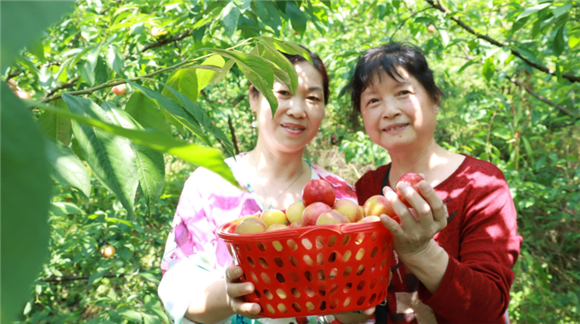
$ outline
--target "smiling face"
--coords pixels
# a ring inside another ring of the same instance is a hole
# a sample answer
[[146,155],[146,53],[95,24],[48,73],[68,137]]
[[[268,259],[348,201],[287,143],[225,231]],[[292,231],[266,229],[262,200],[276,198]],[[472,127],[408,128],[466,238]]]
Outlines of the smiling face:
[[360,99],[360,107],[366,130],[372,141],[390,151],[420,150],[433,142],[436,125],[436,116],[438,109],[423,86],[403,68],[398,68],[401,79],[396,80],[383,72],[374,77],[371,84],[362,92]]
[[313,139],[317,132],[325,112],[325,106],[322,75],[310,62],[299,62],[294,65],[299,79],[299,84],[294,94],[283,84],[275,82],[273,91],[278,101],[278,108],[273,119],[269,103],[262,94],[250,96],[251,109],[256,112],[257,116],[259,134],[258,145],[265,145],[268,149],[288,153],[300,151]]

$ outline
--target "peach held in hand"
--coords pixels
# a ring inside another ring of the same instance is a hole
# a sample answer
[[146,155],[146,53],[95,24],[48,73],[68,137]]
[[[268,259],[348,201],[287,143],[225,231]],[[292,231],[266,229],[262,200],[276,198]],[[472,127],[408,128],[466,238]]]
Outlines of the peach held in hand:
[[363,210],[364,208],[364,213],[367,217],[372,215],[377,216],[384,214],[391,216],[395,216],[396,214],[390,201],[387,200],[385,196],[380,195],[376,195],[367,199],[364,205]]
[[303,221],[304,225],[315,225],[318,218],[323,212],[330,211],[332,208],[326,204],[325,204],[321,202],[315,202],[309,205],[304,209],[302,221]]
[[264,221],[258,218],[252,217],[248,217],[241,221],[233,233],[240,234],[252,234],[265,232],[268,227]]
[[329,183],[324,180],[310,180],[305,186],[302,193],[302,201],[307,208],[311,203],[320,202],[324,203],[329,206],[333,205],[335,201],[335,195],[334,191],[332,187]]
[[266,223],[268,227],[274,224],[285,224],[287,223],[287,219],[285,214],[281,211],[276,209],[268,209],[261,214],[260,218]]
[[302,218],[303,212],[305,208],[304,204],[300,201],[296,202],[295,202],[288,206],[286,210],[286,214],[287,218],[290,223],[294,223],[298,221],[302,221]]
[[358,221],[363,218],[360,206],[356,203],[349,199],[340,199],[335,203],[333,208],[340,213],[348,218],[350,222],[354,223]]
[[412,207],[406,200],[403,196],[401,192],[399,191],[398,186],[399,183],[404,182],[408,183],[416,192],[420,194],[421,193],[418,184],[421,180],[425,179],[421,176],[415,173],[406,173],[401,177],[397,183],[396,190],[396,192],[399,198],[408,208]]

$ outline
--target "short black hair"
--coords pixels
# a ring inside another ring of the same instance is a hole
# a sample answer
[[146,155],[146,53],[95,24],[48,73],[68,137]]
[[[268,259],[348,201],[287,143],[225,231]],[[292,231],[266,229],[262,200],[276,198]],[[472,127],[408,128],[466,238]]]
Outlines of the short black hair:
[[433,71],[430,69],[423,53],[418,47],[408,43],[393,42],[389,42],[378,47],[369,49],[360,56],[357,62],[353,76],[350,82],[350,86],[353,109],[360,112],[360,98],[365,89],[372,85],[372,80],[376,75],[380,78],[381,72],[385,72],[392,78],[397,81],[403,78],[397,70],[397,67],[401,67],[418,80],[428,93],[433,103],[438,105],[440,103],[441,91],[435,83],[433,76]]
[[[330,94],[329,85],[329,78],[324,64],[318,55],[305,47],[301,46],[309,52],[312,62],[314,66],[320,73],[322,77],[323,81],[323,85],[324,99],[325,104],[327,106]],[[307,59],[300,55],[294,54],[288,54],[283,52],[279,52],[283,55],[294,65],[299,64],[297,63],[308,61]],[[254,86],[252,91],[252,95],[259,95],[259,90]]]

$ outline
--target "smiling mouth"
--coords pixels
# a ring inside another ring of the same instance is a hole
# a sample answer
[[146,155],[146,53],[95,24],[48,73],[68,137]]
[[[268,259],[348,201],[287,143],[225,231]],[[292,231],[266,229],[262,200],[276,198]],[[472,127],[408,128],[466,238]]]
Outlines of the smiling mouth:
[[287,129],[296,131],[300,131],[305,129],[305,127],[297,126],[291,126],[285,125],[281,125],[282,127]]
[[383,129],[383,131],[389,132],[390,131],[395,131],[401,129],[402,129],[408,126],[410,124],[398,124],[396,125],[390,126]]

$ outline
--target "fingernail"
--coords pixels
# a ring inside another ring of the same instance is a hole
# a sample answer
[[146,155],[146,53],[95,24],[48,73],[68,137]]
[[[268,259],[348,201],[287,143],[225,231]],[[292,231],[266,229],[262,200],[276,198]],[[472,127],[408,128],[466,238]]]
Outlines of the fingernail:
[[247,284],[245,287],[245,291],[247,294],[252,293],[254,289],[253,290],[253,285],[251,284]]
[[429,192],[432,188],[426,181],[422,181],[418,184],[422,193],[425,193]]
[[406,182],[401,182],[397,185],[402,189],[405,189],[409,187],[409,184]]
[[387,192],[386,191],[385,197],[388,199],[392,201],[396,198],[397,198],[397,194],[393,191],[391,190]]
[[390,187],[388,186],[384,186],[386,187],[383,187],[383,193],[390,192],[388,191],[392,192],[394,190]]

